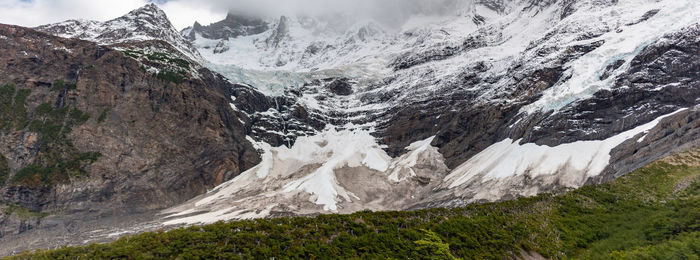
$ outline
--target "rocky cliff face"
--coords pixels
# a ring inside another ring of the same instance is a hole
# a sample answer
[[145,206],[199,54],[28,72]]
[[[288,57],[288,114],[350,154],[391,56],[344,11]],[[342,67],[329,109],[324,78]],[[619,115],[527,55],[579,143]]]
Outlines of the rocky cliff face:
[[[3,145],[0,150],[6,165],[0,185],[0,201],[17,212],[35,212],[41,219],[25,214],[28,218],[17,220],[17,214],[5,214],[0,222],[0,244],[8,251],[13,243],[25,243],[17,236],[27,232],[77,233],[96,229],[93,219],[127,219],[132,216],[177,204],[206,191],[256,164],[260,160],[257,152],[245,138],[246,128],[229,106],[229,98],[232,86],[219,76],[195,64],[186,64],[191,69],[177,81],[149,71],[162,65],[158,63],[146,63],[129,56],[130,52],[117,50],[86,41],[60,38],[21,27],[2,25],[0,29],[0,83],[3,101],[0,139]],[[135,50],[151,46],[160,46],[160,50],[167,50],[168,43],[147,42],[131,46]],[[55,238],[45,237],[34,242],[49,243]]]

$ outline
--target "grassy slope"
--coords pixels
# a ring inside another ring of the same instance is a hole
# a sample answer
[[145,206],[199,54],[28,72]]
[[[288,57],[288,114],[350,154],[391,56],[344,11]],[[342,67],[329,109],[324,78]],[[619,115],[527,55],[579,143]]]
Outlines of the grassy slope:
[[698,259],[700,250],[700,158],[697,150],[675,156],[676,160],[668,159],[654,163],[608,184],[586,187],[558,196],[546,195],[503,202],[473,205],[462,208],[421,210],[413,212],[361,212],[349,215],[326,215],[310,218],[301,217],[239,221],[129,236],[111,243],[33,252],[18,257],[45,259],[66,258],[186,258],[304,258],[424,258],[428,255],[439,254],[438,259],[454,256],[468,259],[481,258],[509,258],[522,251],[536,252],[548,258],[606,259]]

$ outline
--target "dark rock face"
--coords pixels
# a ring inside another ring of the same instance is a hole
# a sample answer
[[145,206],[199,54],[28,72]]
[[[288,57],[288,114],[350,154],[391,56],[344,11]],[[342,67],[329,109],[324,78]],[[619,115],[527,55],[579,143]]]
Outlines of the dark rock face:
[[[523,142],[535,142],[540,144],[553,145],[581,140],[600,140],[647,122],[659,116],[670,113],[679,109],[692,107],[700,103],[700,54],[700,41],[697,36],[700,35],[700,26],[697,25],[667,36],[664,40],[649,46],[633,59],[628,70],[616,78],[612,90],[600,90],[592,98],[572,104],[538,123],[542,130],[530,132],[525,138]],[[621,67],[616,62],[612,66]]]
[[349,79],[345,78],[339,78],[341,79],[336,79],[331,82],[331,83],[327,85],[331,92],[337,95],[345,96],[350,95],[353,93],[352,86],[349,82]]
[[[79,215],[87,219],[97,216],[129,215],[148,212],[183,202],[235,176],[259,162],[259,155],[245,138],[246,128],[229,104],[232,86],[220,77],[205,69],[199,69],[197,77],[189,74],[187,79],[177,84],[157,77],[142,70],[138,62],[122,53],[86,41],[58,38],[21,27],[1,25],[0,30],[0,85],[13,84],[17,89],[29,91],[25,108],[30,119],[35,118],[40,104],[47,103],[59,109],[64,107],[83,111],[90,116],[83,124],[74,126],[66,137],[79,152],[98,151],[102,156],[93,163],[85,165],[85,175],[62,182],[58,185],[44,184],[29,186],[12,181],[0,184],[0,200],[5,204],[18,205],[29,210],[40,212],[61,212],[60,219]],[[18,144],[11,147],[2,146],[0,152],[9,162],[11,180],[20,170],[37,161],[46,151],[38,150],[45,137],[37,134],[30,126],[7,130],[0,138],[4,144]],[[3,217],[0,221],[0,234],[10,234],[29,229],[47,227],[41,221],[17,230],[13,220]],[[52,91],[56,79],[74,83],[74,89]],[[79,221],[64,227],[79,230],[81,225]]]
[[284,96],[269,97],[262,94],[249,86],[236,84],[231,89],[231,96],[235,98],[232,104],[242,120],[246,123],[246,128],[247,134],[257,140],[262,140],[273,146],[286,146],[290,147],[295,143],[297,136],[313,135],[316,131],[321,130],[325,127],[327,120],[321,115],[311,113],[303,106],[299,103],[297,99],[301,93],[292,93],[290,89]]
[[264,21],[258,18],[254,18],[246,16],[229,13],[224,20],[211,24],[207,26],[203,26],[197,22],[191,27],[183,30],[183,34],[188,40],[192,41],[196,40],[196,34],[199,34],[203,37],[208,39],[225,40],[242,36],[254,35],[262,33],[269,29],[269,25]]
[[629,140],[613,150],[611,154],[611,164],[604,173],[597,178],[589,180],[589,183],[601,183],[611,181],[627,173],[644,166],[659,158],[676,153],[682,152],[700,146],[700,106],[696,106],[662,121],[657,127],[653,129],[642,139],[634,139]]
[[[483,35],[479,35],[475,36],[471,36],[464,41],[462,45],[454,46],[447,46],[442,48],[430,49],[426,51],[418,52],[412,52],[414,51],[407,52],[394,59],[389,66],[396,70],[400,70],[405,69],[432,61],[443,60],[462,52],[487,46],[487,41]],[[489,31],[485,31],[484,34],[488,35]]]

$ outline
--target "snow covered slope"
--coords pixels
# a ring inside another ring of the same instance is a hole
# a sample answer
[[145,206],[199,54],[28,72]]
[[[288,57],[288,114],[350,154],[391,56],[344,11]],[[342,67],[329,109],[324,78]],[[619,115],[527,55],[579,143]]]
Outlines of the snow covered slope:
[[[508,139],[493,145],[452,171],[444,165],[444,159],[436,147],[430,145],[434,137],[411,144],[402,156],[391,158],[368,132],[349,124],[339,131],[331,127],[314,136],[299,138],[291,148],[283,147],[272,148],[268,144],[256,142],[259,149],[263,149],[263,161],[257,166],[186,204],[164,211],[164,225],[213,223],[222,220],[259,218],[271,216],[300,215],[320,213],[349,213],[364,209],[379,210],[402,210],[443,200],[449,205],[460,205],[481,200],[494,201],[509,196],[530,196],[549,191],[552,186],[575,188],[583,186],[589,178],[601,174],[610,161],[610,153],[613,148],[628,140],[640,141],[664,119],[680,113],[685,109],[660,117],[653,121],[602,141],[584,141],[552,147],[525,144],[521,145]],[[527,183],[527,179],[534,180],[543,179],[549,183],[533,182]]]
[[[700,3],[693,0],[452,0],[442,12],[414,12],[397,25],[374,19],[355,19],[349,14],[316,15],[281,15],[271,18],[228,15],[225,20],[206,26],[197,24],[175,35],[163,14],[151,5],[109,22],[71,22],[39,28],[51,33],[109,43],[123,41],[109,32],[136,31],[127,38],[135,41],[163,38],[188,56],[202,55],[202,64],[224,75],[234,84],[229,91],[231,110],[219,113],[235,113],[250,142],[256,144],[263,158],[260,165],[185,204],[167,210],[162,221],[167,224],[187,224],[239,218],[335,212],[345,213],[364,209],[383,210],[462,205],[483,200],[498,200],[568,189],[610,180],[677,150],[700,144]],[[168,28],[163,35],[151,35],[150,28],[159,24]],[[102,33],[96,28],[112,28]]]
[[[460,9],[440,16],[414,15],[398,28],[388,28],[375,21],[358,21],[329,29],[321,18],[283,17],[263,22],[270,27],[267,31],[226,38],[209,38],[190,29],[186,31],[212,67],[235,82],[246,83],[275,96],[276,105],[263,109],[242,109],[251,119],[251,139],[264,151],[263,164],[185,205],[166,211],[165,224],[209,222],[224,219],[329,212],[347,213],[361,209],[385,210],[457,205],[486,200],[490,201],[562,190],[614,178],[676,149],[700,144],[698,113],[700,82],[696,50],[700,47],[699,4],[695,1],[601,0],[579,1],[512,1],[460,1]],[[233,107],[245,107],[246,94],[234,93]]]
[[273,148],[263,143],[258,144],[264,151],[261,164],[187,204],[167,211],[167,224],[194,223],[209,223],[217,221],[238,218],[251,218],[285,214],[312,214],[320,212],[338,212],[347,213],[365,209],[382,210],[393,209],[398,210],[421,200],[435,185],[427,184],[442,178],[448,171],[436,147],[429,146],[432,139],[417,142],[408,147],[406,155],[396,158],[391,158],[368,132],[350,125],[339,131],[332,127],[315,136],[299,138],[291,148],[283,147]]
[[189,58],[196,61],[201,62],[201,58],[197,50],[186,40],[182,37],[172,25],[166,15],[157,5],[152,3],[132,11],[125,15],[108,21],[103,22],[84,20],[70,20],[58,23],[40,26],[35,29],[57,36],[67,38],[76,38],[96,42],[103,45],[111,45],[119,43],[140,42],[150,40],[159,40],[166,41]]

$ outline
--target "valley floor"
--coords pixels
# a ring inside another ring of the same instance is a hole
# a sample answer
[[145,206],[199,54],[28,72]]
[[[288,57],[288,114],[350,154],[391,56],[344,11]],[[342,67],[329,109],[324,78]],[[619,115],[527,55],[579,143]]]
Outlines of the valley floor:
[[603,259],[697,259],[700,254],[700,148],[663,159],[607,184],[586,187],[559,195],[545,195],[495,203],[475,204],[460,208],[393,212],[375,212],[365,211],[347,215],[329,215],[237,221],[176,229],[166,232],[151,232],[122,238],[111,243],[32,252],[9,258],[21,259],[30,258],[42,259],[123,258],[149,259],[156,258],[221,258],[226,259],[247,258],[322,258],[433,258],[499,259],[519,257],[522,253],[550,258]]

